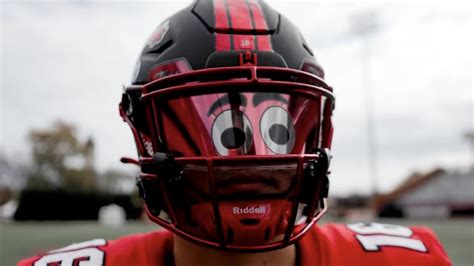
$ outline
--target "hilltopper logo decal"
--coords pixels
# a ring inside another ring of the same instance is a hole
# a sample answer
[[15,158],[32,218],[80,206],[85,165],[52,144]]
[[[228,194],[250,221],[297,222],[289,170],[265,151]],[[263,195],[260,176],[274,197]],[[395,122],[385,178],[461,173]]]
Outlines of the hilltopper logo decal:
[[169,25],[169,21],[166,21],[160,25],[151,36],[149,40],[147,41],[147,45],[148,49],[152,48],[161,43],[169,30],[170,26]]

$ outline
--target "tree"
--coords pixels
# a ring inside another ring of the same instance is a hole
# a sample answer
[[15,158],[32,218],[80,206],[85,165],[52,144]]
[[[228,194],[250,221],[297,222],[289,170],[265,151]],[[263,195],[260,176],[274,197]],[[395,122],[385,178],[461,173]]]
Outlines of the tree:
[[97,188],[96,173],[93,163],[94,145],[93,141],[90,137],[84,141],[79,140],[76,133],[76,128],[71,124],[61,121],[56,121],[52,126],[47,129],[35,129],[31,130],[28,137],[31,144],[32,152],[32,170],[29,176],[27,185],[29,188],[42,189],[49,189],[52,187],[61,188],[67,190],[94,190]]

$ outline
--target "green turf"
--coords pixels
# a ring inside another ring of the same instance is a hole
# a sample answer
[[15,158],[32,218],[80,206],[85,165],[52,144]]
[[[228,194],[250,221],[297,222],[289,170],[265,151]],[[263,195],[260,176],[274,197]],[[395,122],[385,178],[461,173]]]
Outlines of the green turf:
[[[80,242],[97,238],[114,239],[127,234],[151,231],[157,228],[155,225],[136,222],[129,222],[126,226],[119,228],[111,228],[103,227],[94,222],[36,222],[10,223],[0,222],[0,266],[7,266],[14,265],[21,258],[27,257],[39,252],[68,245],[75,242]],[[434,230],[443,243],[449,255],[453,261],[453,265],[466,266],[474,266],[474,220],[444,220],[422,221],[392,220],[382,220],[380,222],[404,225],[428,225]]]
[[115,239],[121,236],[133,233],[152,231],[157,229],[156,225],[134,222],[129,222],[126,226],[119,228],[110,228],[101,226],[95,222],[24,222],[20,223],[0,223],[0,266],[6,266],[15,265],[18,260],[48,250],[65,246],[70,244],[98,238],[111,239]]

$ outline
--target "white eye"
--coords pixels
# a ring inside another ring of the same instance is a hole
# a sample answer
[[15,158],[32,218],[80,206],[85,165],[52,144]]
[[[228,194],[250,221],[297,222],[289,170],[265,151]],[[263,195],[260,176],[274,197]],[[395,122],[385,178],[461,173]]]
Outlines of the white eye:
[[277,154],[287,154],[291,152],[293,148],[295,141],[295,131],[292,119],[286,110],[278,106],[272,106],[267,109],[262,116],[260,123],[260,130],[264,141],[268,148],[272,151]]
[[237,110],[226,110],[218,115],[212,127],[212,138],[214,146],[220,155],[228,155],[230,150],[239,150],[242,154],[246,154],[252,146],[253,141],[251,124],[248,118],[241,112]]

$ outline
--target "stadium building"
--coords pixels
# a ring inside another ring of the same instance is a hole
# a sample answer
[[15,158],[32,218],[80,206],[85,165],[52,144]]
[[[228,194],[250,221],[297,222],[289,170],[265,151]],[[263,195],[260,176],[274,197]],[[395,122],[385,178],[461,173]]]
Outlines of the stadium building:
[[389,193],[377,196],[373,201],[379,217],[395,217],[418,218],[445,218],[457,216],[474,216],[474,168],[467,172],[463,172],[449,171],[441,169],[436,169],[427,173],[423,174],[416,173],[409,177],[399,186]]

